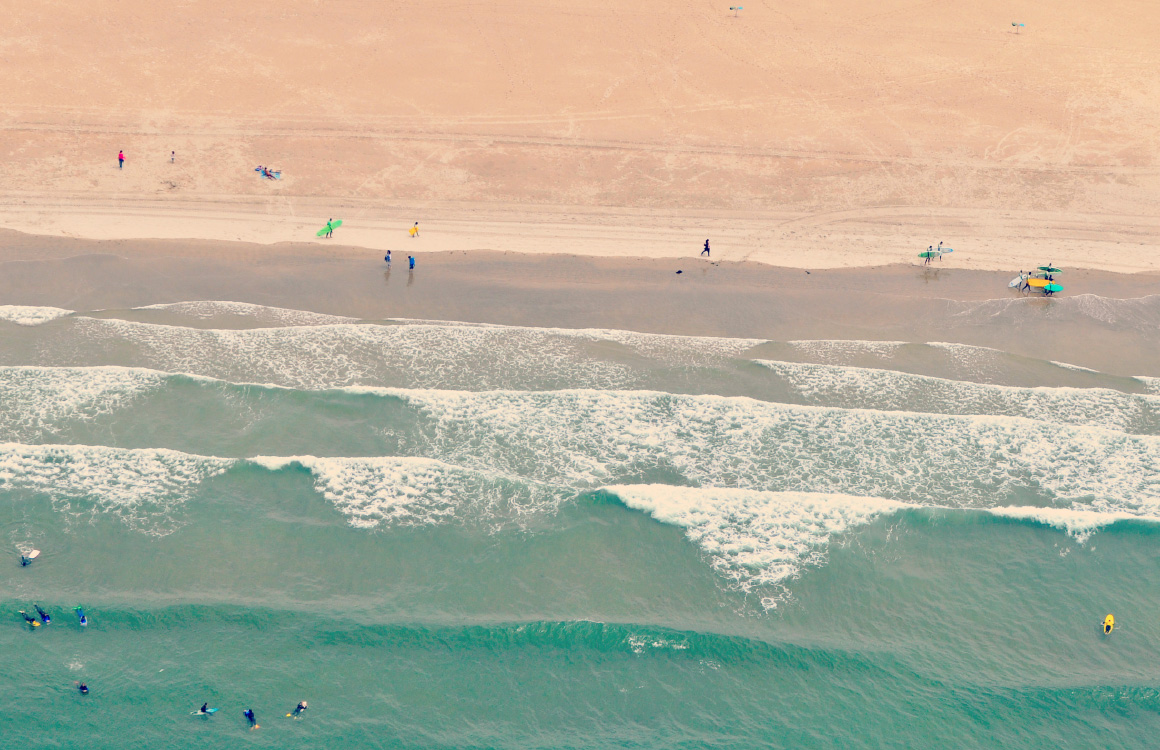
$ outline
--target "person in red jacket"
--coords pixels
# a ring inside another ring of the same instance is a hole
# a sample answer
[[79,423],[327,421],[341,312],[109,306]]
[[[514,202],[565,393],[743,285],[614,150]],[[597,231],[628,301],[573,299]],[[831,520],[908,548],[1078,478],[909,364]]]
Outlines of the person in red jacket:
[[121,150],[118,155],[119,169],[123,169],[123,164],[125,160],[123,150]]

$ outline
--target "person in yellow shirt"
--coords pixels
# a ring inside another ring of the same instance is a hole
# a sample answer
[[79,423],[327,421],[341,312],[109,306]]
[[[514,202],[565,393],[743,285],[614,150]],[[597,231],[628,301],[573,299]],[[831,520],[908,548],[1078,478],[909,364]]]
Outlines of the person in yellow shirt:
[[418,222],[415,222],[412,228],[410,228],[409,233],[412,238],[418,237]]

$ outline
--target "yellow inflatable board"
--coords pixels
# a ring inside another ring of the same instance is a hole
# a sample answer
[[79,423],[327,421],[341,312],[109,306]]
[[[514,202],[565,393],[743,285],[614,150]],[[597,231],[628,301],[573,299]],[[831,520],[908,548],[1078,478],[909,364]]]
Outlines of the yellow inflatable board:
[[1112,614],[1108,614],[1105,619],[1103,625],[1103,631],[1106,636],[1111,633],[1114,627],[1114,618]]

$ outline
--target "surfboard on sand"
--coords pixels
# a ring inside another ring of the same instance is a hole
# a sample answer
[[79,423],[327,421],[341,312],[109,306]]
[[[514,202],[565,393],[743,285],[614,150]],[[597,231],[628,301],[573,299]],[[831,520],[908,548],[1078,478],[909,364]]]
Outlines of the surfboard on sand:
[[343,224],[343,220],[336,220],[329,223],[329,227],[325,226],[316,233],[316,236],[321,237],[327,233],[327,232],[339,227]]

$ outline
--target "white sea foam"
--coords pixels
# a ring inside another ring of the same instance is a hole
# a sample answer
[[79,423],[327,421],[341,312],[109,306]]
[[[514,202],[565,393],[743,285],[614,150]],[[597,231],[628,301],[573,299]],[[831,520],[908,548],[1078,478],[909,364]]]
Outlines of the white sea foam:
[[1134,376],[1134,378],[1144,384],[1150,393],[1160,395],[1160,378],[1145,376]]
[[906,506],[889,500],[834,494],[767,492],[712,488],[704,489],[661,485],[608,486],[627,507],[646,512],[661,522],[682,527],[687,537],[701,548],[715,570],[742,589],[780,583],[798,574],[803,566],[820,564],[826,556],[826,545],[833,536]]
[[1061,508],[1049,508],[1029,506],[1009,506],[989,509],[988,513],[1001,517],[1032,521],[1064,530],[1081,544],[1086,542],[1092,534],[1102,528],[1120,521],[1140,521],[1152,523],[1160,523],[1160,517],[1152,515],[1141,515],[1117,512],[1101,512]]
[[908,342],[900,341],[838,340],[793,340],[786,343],[796,349],[822,362],[829,363],[844,362],[853,357],[870,355],[881,358],[892,358],[900,348],[906,346]]
[[[905,510],[958,511],[941,506],[916,506],[873,497],[795,492],[765,492],[735,489],[679,487],[664,485],[623,485],[605,487],[629,508],[646,512],[658,521],[682,528],[688,539],[700,548],[713,568],[740,590],[783,585],[806,568],[825,563],[828,543],[837,535],[845,534],[881,516]],[[1032,522],[1064,530],[1082,545],[1099,529],[1124,520],[1160,523],[1160,517],[1127,513],[1111,513],[1059,508],[1009,506],[986,509],[990,515]],[[766,607],[776,606],[776,595],[762,600]]]
[[251,318],[260,324],[282,326],[310,326],[357,322],[357,318],[348,317],[241,302],[223,301],[187,301],[181,302],[156,304],[133,308],[133,310],[158,310],[202,320],[210,320],[223,316],[244,317]]
[[678,475],[681,483],[773,491],[820,491],[962,507],[989,508],[1025,494],[1055,504],[1084,502],[1097,509],[1135,512],[1160,505],[1160,438],[1125,434],[1098,428],[1051,424],[1016,417],[962,416],[782,405],[734,397],[676,395],[651,392],[560,391],[543,393],[515,392],[473,393],[399,390],[392,393],[421,410],[427,420],[421,452],[448,462],[582,488],[602,484],[639,482],[642,477]]
[[1059,367],[1066,369],[1083,372],[1094,373],[1099,374],[1099,371],[1090,368],[1058,361],[1049,361],[1053,364]]
[[1125,393],[1109,389],[1053,388],[1023,388],[944,379],[887,370],[841,366],[754,360],[775,373],[796,391],[806,403],[839,407],[972,415],[1009,415],[1055,423],[1095,426],[1124,431],[1152,434],[1160,430],[1160,397]]
[[226,470],[233,464],[232,460],[198,456],[162,449],[123,449],[100,446],[60,445],[27,445],[16,443],[0,443],[0,490],[31,492],[49,497],[55,509],[71,516],[89,515],[104,512],[114,513],[135,528],[154,533],[166,533],[173,529],[172,509],[186,500],[201,482]]
[[308,470],[314,478],[316,489],[357,527],[373,527],[386,523],[397,525],[427,524],[465,517],[494,519],[500,517],[507,519],[555,506],[560,496],[549,489],[489,472],[473,471],[428,458],[396,457],[368,458],[322,458],[312,456],[256,457],[250,461],[274,472],[296,464]]
[[66,421],[93,418],[124,407],[136,396],[164,384],[167,376],[163,373],[137,368],[108,367],[69,368],[18,367],[0,367],[0,438],[12,440],[33,440],[47,432],[54,432]]
[[25,326],[33,326],[40,325],[65,316],[71,315],[75,311],[54,307],[7,305],[0,305],[0,320],[8,321]]
[[630,356],[647,358],[669,367],[710,366],[753,347],[753,340],[672,337],[613,331],[520,328],[418,324],[396,325],[342,324],[250,329],[202,329],[109,319],[76,318],[76,327],[92,354],[77,354],[75,346],[67,349],[70,365],[80,357],[96,358],[111,347],[118,347],[131,364],[165,371],[189,373],[236,381],[257,381],[298,388],[318,389],[354,385],[399,385],[415,387],[489,388],[504,387],[546,388],[568,386],[619,388],[640,385],[641,371],[615,359],[622,355],[601,345],[607,342],[626,347]]

